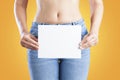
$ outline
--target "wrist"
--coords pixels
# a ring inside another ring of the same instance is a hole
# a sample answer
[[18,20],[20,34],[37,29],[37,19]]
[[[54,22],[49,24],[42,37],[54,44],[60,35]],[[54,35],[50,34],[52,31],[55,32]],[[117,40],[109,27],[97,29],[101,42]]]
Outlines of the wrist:
[[88,33],[93,34],[97,36],[99,35],[99,31],[94,31],[92,30]]
[[30,33],[27,31],[24,31],[20,32],[20,36],[22,39],[23,35]]
[[98,35],[99,35],[99,29],[94,27],[91,27],[90,32],[91,33]]

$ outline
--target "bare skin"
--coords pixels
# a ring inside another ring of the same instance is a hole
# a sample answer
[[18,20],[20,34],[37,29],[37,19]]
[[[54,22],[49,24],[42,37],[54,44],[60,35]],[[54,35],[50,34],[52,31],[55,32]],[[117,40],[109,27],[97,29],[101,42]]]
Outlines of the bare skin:
[[[76,21],[82,18],[81,13],[79,10],[79,2],[80,0],[48,0],[36,0],[37,7],[37,11],[33,21],[40,23],[38,22],[40,22],[52,24],[58,24],[72,22]],[[38,46],[38,41],[36,37],[28,32],[27,25],[27,21],[26,12],[28,0],[15,0],[14,5],[14,13],[15,17],[20,33],[21,38],[20,43],[23,47],[35,50],[38,50],[39,44]],[[91,18],[90,17],[91,23],[90,30],[88,34],[86,35],[85,36],[81,42],[81,43],[78,44],[78,48],[83,49],[96,45],[98,43],[98,39],[99,31],[100,26],[103,14],[103,4],[102,0],[90,0],[90,4]]]

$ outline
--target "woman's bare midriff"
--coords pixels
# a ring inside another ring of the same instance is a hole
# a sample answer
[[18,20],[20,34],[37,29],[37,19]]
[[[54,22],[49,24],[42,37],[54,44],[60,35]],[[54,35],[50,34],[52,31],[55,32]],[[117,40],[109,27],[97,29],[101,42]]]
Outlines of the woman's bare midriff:
[[36,0],[37,6],[37,11],[33,21],[42,23],[56,24],[65,23],[73,22],[78,20],[82,18],[81,15],[80,11],[79,10],[79,0]]

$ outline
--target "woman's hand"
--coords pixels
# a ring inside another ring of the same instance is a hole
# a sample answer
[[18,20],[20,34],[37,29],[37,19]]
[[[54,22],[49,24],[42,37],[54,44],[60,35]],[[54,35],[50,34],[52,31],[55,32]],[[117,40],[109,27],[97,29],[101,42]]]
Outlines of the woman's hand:
[[84,36],[83,40],[79,43],[79,49],[84,49],[89,47],[94,46],[98,43],[98,35],[94,33],[88,33],[88,34]]
[[20,43],[22,47],[23,45],[23,47],[35,50],[38,50],[39,45],[38,44],[38,39],[33,35],[29,33],[23,33],[21,36],[21,38]]
[[79,43],[79,47],[80,49],[84,49],[89,47],[94,46],[98,43],[98,34],[99,30],[103,15],[104,8],[103,4],[103,0],[90,0],[90,10],[91,14],[90,15],[91,19],[90,23],[91,21],[90,33],[88,33],[88,34],[84,36],[83,40]]
[[88,33],[88,34],[84,36],[83,40],[79,43],[79,47],[80,49],[84,49],[95,45],[98,43],[98,34],[100,26],[102,20],[104,7],[103,4],[103,0],[90,0],[90,14],[91,12],[90,16],[91,18],[90,23],[91,21],[90,29],[90,33]]

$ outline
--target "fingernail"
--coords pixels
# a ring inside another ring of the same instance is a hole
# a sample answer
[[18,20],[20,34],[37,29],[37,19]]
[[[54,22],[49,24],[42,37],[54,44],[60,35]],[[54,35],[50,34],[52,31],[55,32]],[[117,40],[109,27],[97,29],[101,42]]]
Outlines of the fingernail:
[[81,49],[82,49],[81,45],[80,48]]

